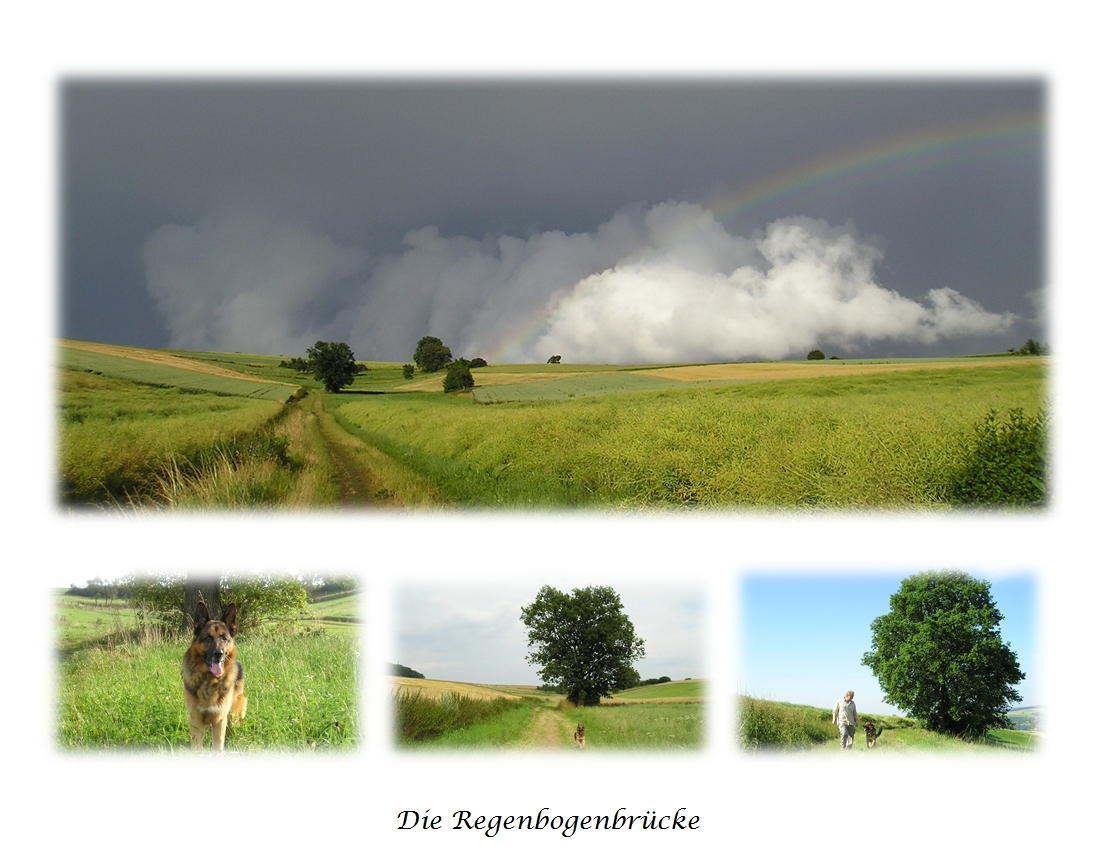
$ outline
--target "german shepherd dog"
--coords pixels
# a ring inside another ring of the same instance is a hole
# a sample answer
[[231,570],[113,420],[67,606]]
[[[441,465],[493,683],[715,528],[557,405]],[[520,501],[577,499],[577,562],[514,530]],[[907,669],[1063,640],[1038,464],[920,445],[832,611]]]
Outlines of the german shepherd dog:
[[574,733],[573,737],[578,747],[582,750],[585,746],[585,727],[581,722]]
[[222,621],[211,620],[206,604],[199,600],[195,616],[194,639],[183,660],[182,673],[185,700],[189,717],[190,736],[193,749],[202,750],[206,727],[211,727],[213,747],[218,753],[223,751],[226,728],[229,715],[240,725],[246,716],[247,699],[244,693],[244,670],[236,658],[236,649],[234,641],[236,614],[235,603],[230,604],[224,612]]
[[877,728],[872,720],[864,722],[864,727],[866,735],[867,748],[871,749],[875,747],[877,740],[881,733],[882,729]]

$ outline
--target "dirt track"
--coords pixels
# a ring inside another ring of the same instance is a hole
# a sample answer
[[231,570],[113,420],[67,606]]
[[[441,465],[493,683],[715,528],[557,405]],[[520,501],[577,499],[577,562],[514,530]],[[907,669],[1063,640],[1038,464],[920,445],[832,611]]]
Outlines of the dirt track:
[[553,750],[571,748],[573,744],[574,727],[556,710],[546,707],[537,707],[534,711],[533,719],[522,735],[514,745],[515,748],[538,750]]
[[346,508],[371,507],[390,508],[425,507],[442,505],[442,498],[438,490],[428,481],[341,428],[333,415],[324,409],[322,396],[317,395],[306,409],[310,412],[330,465],[332,477],[340,491],[339,506]]

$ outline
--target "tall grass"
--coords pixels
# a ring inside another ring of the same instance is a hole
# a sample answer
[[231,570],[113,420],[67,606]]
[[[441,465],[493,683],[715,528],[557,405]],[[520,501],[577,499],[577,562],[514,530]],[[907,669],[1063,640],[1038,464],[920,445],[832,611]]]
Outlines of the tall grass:
[[966,468],[970,439],[978,422],[991,410],[1021,409],[1036,413],[1044,403],[1045,368],[1034,364],[950,369],[933,368],[876,375],[681,389],[559,402],[478,405],[468,400],[402,394],[385,397],[333,397],[337,417],[346,429],[437,484],[456,503],[483,506],[569,506],[594,505],[640,508],[661,506],[860,507],[946,507],[952,505],[956,477]]
[[141,495],[155,490],[154,478],[168,460],[193,463],[227,442],[250,438],[279,416],[284,407],[279,403],[241,397],[185,393],[176,390],[146,386],[80,372],[63,371],[59,419],[59,455],[62,500],[73,503],[123,501],[130,495]]
[[455,692],[443,692],[432,696],[404,687],[399,687],[394,691],[393,700],[397,739],[403,743],[425,741],[453,731],[487,721],[513,710],[525,710],[527,716],[532,714],[533,701],[506,698],[484,699],[472,697]]
[[284,406],[254,399],[185,393],[170,389],[149,387],[78,372],[64,372],[60,448],[62,498],[68,503],[114,504],[129,506],[237,508],[328,504],[339,497],[319,435],[314,433],[314,419],[298,405]]
[[738,741],[742,748],[751,750],[762,749],[808,749],[839,738],[839,732],[832,722],[830,713],[821,709],[758,699],[743,695],[740,699],[740,711],[738,729]]
[[[271,749],[302,750],[345,750],[357,746],[360,739],[356,640],[349,635],[317,629],[286,630],[237,639],[237,655],[245,670],[249,713],[242,727],[228,729],[227,748],[232,751]],[[189,729],[182,690],[181,663],[189,638],[159,636],[156,631],[144,638],[132,629],[133,636],[116,644],[106,642],[70,653],[59,663],[57,741],[63,749],[111,749],[125,747],[177,751],[189,747]]]

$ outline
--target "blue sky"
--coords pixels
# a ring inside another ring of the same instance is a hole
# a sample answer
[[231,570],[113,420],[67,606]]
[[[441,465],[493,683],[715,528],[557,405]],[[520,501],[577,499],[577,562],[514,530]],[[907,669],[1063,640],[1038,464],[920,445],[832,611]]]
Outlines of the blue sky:
[[565,592],[577,587],[609,583],[619,594],[638,635],[645,640],[645,657],[634,665],[643,678],[666,676],[678,679],[703,676],[704,599],[700,587],[660,583],[624,584],[588,579],[570,583],[555,579],[517,581],[474,584],[414,583],[396,592],[395,655],[389,659],[419,671],[428,678],[479,683],[525,685],[541,683],[535,669],[524,660],[528,649],[526,629],[520,618],[522,607],[532,602],[545,582]]
[[[848,689],[854,690],[856,703],[861,711],[893,714],[900,712],[883,702],[883,695],[871,671],[861,664],[861,658],[871,645],[871,622],[889,611],[888,599],[910,573],[865,575],[771,574],[759,573],[743,578],[741,585],[740,690],[752,696],[824,707],[832,705]],[[1035,579],[1019,574],[1000,578],[970,571],[971,576],[990,581],[997,607],[1004,616],[1000,633],[1016,653],[1026,677],[1018,689],[1025,704],[1039,705],[1036,644],[1037,628]]]

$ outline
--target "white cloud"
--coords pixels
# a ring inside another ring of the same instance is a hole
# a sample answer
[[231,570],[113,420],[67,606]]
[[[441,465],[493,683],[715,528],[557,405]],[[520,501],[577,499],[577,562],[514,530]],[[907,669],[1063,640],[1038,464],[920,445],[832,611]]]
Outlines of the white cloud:
[[920,303],[877,284],[874,273],[882,251],[857,236],[851,225],[832,227],[822,221],[803,217],[777,220],[754,238],[733,236],[701,205],[671,201],[651,207],[629,206],[591,233],[542,232],[524,239],[507,235],[486,238],[442,237],[434,225],[408,232],[405,252],[371,262],[367,252],[342,246],[319,233],[240,212],[207,217],[191,227],[163,226],[143,246],[149,290],[166,319],[175,346],[301,354],[317,337],[349,341],[359,358],[406,360],[420,335],[437,335],[459,355],[499,361],[542,361],[554,353],[571,362],[689,362],[800,356],[816,346],[850,352],[877,341],[931,344],[943,339],[1004,332],[1016,316],[991,312],[949,287],[934,288]]
[[878,340],[932,343],[944,338],[1002,332],[1010,326],[1015,316],[991,313],[949,288],[934,289],[921,304],[877,285],[872,272],[882,253],[857,237],[850,226],[832,228],[822,221],[796,217],[773,222],[759,239],[732,238],[738,261],[757,254],[758,260],[725,270],[693,265],[666,245],[650,249],[613,268],[582,280],[553,310],[550,324],[532,352],[535,360],[557,352],[572,362],[685,362],[799,356],[819,345],[846,350]]

